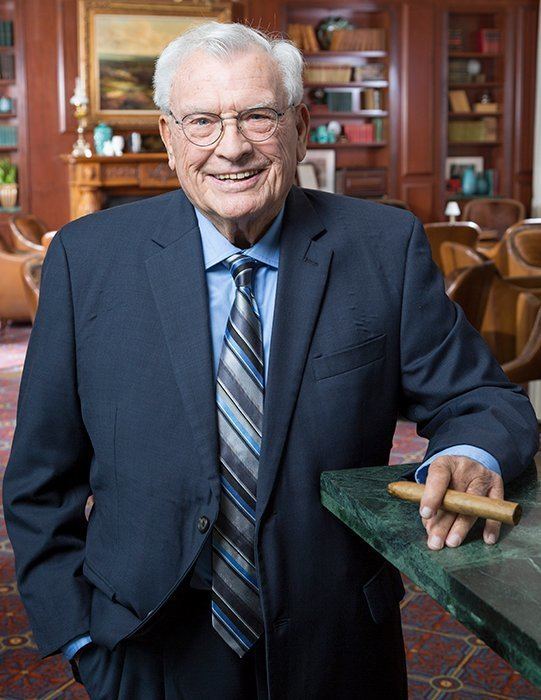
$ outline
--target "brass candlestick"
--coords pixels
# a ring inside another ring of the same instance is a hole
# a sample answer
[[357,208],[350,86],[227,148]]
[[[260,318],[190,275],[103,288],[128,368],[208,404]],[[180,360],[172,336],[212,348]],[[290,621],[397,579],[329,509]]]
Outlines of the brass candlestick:
[[87,125],[88,101],[81,79],[77,76],[75,90],[73,95],[70,99],[70,103],[75,107],[75,116],[78,122],[77,131],[77,139],[73,146],[71,155],[77,157],[91,157],[92,153],[90,145],[86,140],[84,136],[84,132]]

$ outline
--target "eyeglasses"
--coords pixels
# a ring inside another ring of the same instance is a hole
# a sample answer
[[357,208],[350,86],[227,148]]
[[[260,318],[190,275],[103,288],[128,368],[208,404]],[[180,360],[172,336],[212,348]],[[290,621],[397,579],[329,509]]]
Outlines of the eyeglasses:
[[280,118],[284,116],[287,110],[295,106],[291,105],[281,112],[271,108],[254,108],[241,111],[236,116],[225,117],[212,113],[196,113],[188,114],[179,121],[171,111],[169,113],[177,125],[179,125],[187,139],[196,146],[209,146],[217,142],[223,133],[225,119],[236,119],[238,131],[250,142],[262,142],[271,138],[277,129]]

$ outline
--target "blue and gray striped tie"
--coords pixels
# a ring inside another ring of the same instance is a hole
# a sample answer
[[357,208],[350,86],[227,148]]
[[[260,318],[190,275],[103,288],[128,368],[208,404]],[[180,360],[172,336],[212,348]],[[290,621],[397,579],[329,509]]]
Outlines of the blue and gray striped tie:
[[221,487],[220,510],[212,535],[213,556],[212,593],[212,623],[214,628],[237,654],[242,657],[264,632],[254,554],[255,512],[258,469],[262,435],[264,388],[264,372],[261,321],[252,288],[252,280],[257,261],[245,255],[235,254],[228,257],[224,262],[231,272],[236,286],[235,298],[227,324],[217,375],[217,407],[220,453],[220,473]]

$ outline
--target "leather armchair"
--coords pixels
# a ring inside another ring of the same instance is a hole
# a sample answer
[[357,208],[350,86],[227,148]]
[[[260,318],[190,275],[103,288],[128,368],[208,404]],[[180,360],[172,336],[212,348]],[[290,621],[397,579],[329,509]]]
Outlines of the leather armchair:
[[464,270],[448,288],[448,293],[451,298],[462,306],[467,318],[481,334],[511,381],[522,384],[541,379],[541,278],[535,281],[539,286],[527,288],[510,282],[502,278],[493,262],[489,261],[480,265]]
[[469,221],[452,223],[447,222],[427,223],[424,228],[431,248],[432,256],[437,265],[442,269],[442,262],[440,250],[443,242],[448,241],[468,246],[474,248],[477,242],[480,232],[480,228],[474,223]]
[[482,230],[482,238],[491,238],[495,240],[501,239],[508,228],[519,221],[524,219],[525,215],[525,208],[522,202],[513,199],[495,198],[479,198],[468,201],[462,212],[462,220],[467,221],[473,221],[479,225]]
[[29,310],[23,279],[23,266],[28,259],[36,256],[29,253],[25,254],[20,252],[9,252],[6,246],[0,244],[0,328],[4,327],[8,321],[26,322],[31,320],[31,314]]
[[446,279],[452,280],[463,270],[470,267],[482,264],[488,259],[472,247],[459,243],[448,241],[443,241],[440,248],[440,254],[443,273]]
[[49,230],[45,223],[32,214],[16,214],[11,217],[9,222],[14,248],[24,252],[44,253],[44,249],[41,240],[43,234]]

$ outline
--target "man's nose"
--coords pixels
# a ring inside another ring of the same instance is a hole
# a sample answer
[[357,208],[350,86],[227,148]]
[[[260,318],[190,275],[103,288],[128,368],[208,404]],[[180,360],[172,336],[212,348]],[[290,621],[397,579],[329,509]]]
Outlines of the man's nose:
[[252,145],[243,135],[238,128],[238,121],[234,118],[225,118],[223,122],[223,131],[221,136],[215,149],[215,153],[229,160],[234,161],[238,160],[252,151]]

